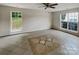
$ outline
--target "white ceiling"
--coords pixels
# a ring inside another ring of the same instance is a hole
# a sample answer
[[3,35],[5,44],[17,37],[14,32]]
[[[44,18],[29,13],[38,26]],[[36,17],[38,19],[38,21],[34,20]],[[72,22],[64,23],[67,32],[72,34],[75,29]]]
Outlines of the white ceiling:
[[41,3],[3,3],[1,4],[0,5],[9,6],[21,8],[32,9],[37,10],[41,10],[50,12],[54,12],[57,11],[70,9],[79,7],[79,3],[58,3],[58,5],[54,7],[57,7],[55,9],[49,8],[45,10],[43,6],[45,6]]

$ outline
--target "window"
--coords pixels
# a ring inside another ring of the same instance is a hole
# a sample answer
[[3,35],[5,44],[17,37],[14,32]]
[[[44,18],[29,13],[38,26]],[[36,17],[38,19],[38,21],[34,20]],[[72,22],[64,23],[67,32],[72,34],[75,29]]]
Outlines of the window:
[[11,12],[11,32],[21,31],[22,29],[22,16],[21,12]]
[[69,13],[63,14],[60,16],[61,22],[61,28],[67,29],[73,31],[77,31],[78,19],[78,13],[76,12],[74,13]]

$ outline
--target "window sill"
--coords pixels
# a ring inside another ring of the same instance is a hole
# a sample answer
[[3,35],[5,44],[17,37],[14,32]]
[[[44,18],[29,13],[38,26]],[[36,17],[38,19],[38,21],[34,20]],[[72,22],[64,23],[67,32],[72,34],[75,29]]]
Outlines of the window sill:
[[68,30],[69,29],[59,28],[62,30],[74,33],[78,33],[78,31]]

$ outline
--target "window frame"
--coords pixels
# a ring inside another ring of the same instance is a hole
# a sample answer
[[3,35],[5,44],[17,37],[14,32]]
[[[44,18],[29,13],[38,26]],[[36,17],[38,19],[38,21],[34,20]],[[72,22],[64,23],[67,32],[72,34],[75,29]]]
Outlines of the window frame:
[[[21,16],[22,15],[22,11],[10,11],[10,32],[13,33],[18,33],[22,31],[22,26],[20,30],[21,31],[13,31],[12,26],[12,12],[21,12]],[[23,19],[22,16],[21,18]]]
[[[64,30],[72,32],[78,33],[78,28],[79,16],[79,12],[68,12],[68,13],[64,13],[64,14],[68,14],[68,20],[69,18],[69,13],[73,13],[78,13],[77,22],[76,21],[77,25],[77,31],[73,30],[70,30],[68,24],[69,26],[69,21],[67,21],[67,29],[62,27],[62,21],[61,16],[62,18],[62,12],[60,15],[60,29],[63,30]],[[65,22],[64,20],[63,22]]]

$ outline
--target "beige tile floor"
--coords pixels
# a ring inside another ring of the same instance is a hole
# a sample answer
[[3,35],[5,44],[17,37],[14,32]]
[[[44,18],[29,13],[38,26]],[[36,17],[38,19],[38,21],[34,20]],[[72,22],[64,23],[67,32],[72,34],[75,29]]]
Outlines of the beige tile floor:
[[42,31],[38,31],[27,33],[16,35],[5,37],[1,37],[0,40],[0,54],[3,55],[30,55],[34,54],[32,50],[31,45],[28,43],[30,43],[28,38],[32,38],[42,36],[44,35],[49,36],[54,39],[53,42],[57,42],[59,45],[59,47],[47,53],[49,55],[78,55],[79,53],[79,37],[77,37],[73,35],[59,31],[55,30],[40,30]]

